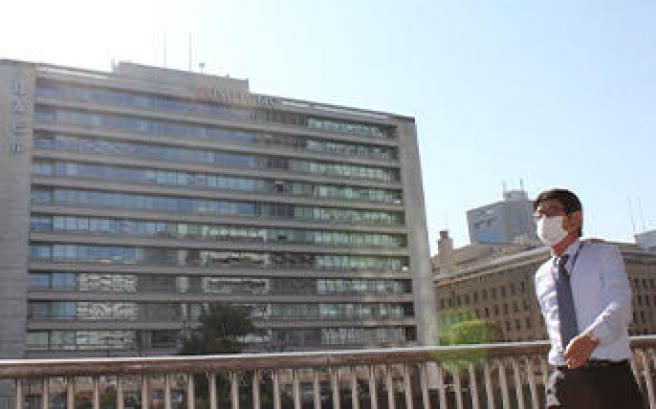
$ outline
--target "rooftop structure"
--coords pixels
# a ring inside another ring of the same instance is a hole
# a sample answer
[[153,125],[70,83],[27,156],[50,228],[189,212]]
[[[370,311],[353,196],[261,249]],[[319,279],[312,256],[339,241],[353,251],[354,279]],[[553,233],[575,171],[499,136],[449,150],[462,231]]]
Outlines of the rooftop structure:
[[503,200],[467,211],[467,218],[471,244],[477,244],[529,243],[537,240],[535,224],[532,218],[532,202],[528,197],[527,192],[523,189],[504,191]]

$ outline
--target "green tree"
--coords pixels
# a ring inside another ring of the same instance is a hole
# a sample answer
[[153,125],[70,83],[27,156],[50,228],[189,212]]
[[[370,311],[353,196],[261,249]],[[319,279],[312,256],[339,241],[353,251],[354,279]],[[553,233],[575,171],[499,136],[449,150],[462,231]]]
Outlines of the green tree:
[[[184,355],[236,354],[242,351],[244,337],[254,332],[255,328],[250,317],[251,312],[250,308],[221,303],[216,303],[205,306],[199,318],[200,325],[189,334],[183,337],[178,354]],[[209,407],[208,396],[208,376],[199,374],[194,376],[196,388],[196,408],[205,409]],[[230,384],[226,373],[218,372],[216,376],[215,388],[220,402],[229,402]],[[251,380],[247,378],[242,380],[250,384]]]
[[[501,328],[495,323],[490,321],[479,319],[472,319],[458,322],[454,322],[447,326],[439,337],[440,341],[440,345],[449,346],[493,343],[503,341],[503,333]],[[455,369],[465,369],[471,364],[480,364],[486,355],[485,349],[475,348],[461,348],[439,352],[436,357],[437,360],[445,363],[447,367]]]
[[499,342],[503,340],[503,333],[501,328],[495,323],[490,321],[479,319],[474,319],[455,323],[450,326],[447,331],[441,339],[441,345],[448,345],[475,344],[481,344]]
[[249,308],[221,303],[215,303],[205,307],[199,319],[200,325],[189,334],[183,337],[181,347],[179,351],[179,355],[195,355],[218,354],[240,353],[243,345],[243,338],[247,335],[254,332],[255,328],[250,317],[251,312]]

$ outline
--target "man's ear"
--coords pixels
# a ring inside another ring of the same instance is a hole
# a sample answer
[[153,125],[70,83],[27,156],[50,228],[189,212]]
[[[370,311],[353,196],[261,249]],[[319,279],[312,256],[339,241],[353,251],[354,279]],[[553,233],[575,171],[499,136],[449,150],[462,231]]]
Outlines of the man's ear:
[[568,217],[571,223],[575,225],[577,229],[581,227],[582,225],[582,211],[580,210],[576,211],[569,214]]

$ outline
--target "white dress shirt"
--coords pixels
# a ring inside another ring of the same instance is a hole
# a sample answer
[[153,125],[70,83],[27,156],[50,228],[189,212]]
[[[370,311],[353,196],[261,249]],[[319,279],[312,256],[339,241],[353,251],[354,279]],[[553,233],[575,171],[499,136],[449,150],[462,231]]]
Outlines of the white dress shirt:
[[[632,318],[631,305],[631,290],[620,253],[616,246],[598,242],[582,242],[577,240],[568,247],[564,254],[570,255],[565,268],[569,273],[579,333],[588,333],[599,340],[599,344],[592,353],[590,358],[617,361],[631,358],[631,352],[628,335],[628,327]],[[537,299],[542,312],[551,346],[549,354],[549,363],[553,365],[565,365],[564,347],[561,340],[555,279],[558,275],[556,258],[552,257],[539,268],[535,275],[535,287]]]

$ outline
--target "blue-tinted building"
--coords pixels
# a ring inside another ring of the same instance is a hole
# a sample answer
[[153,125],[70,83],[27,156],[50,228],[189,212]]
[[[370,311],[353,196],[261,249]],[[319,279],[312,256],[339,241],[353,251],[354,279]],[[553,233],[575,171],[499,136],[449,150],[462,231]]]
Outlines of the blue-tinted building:
[[471,243],[492,244],[509,243],[520,241],[537,240],[535,223],[532,218],[532,203],[525,190],[511,190],[504,192],[502,201],[483,206],[467,211],[467,218]]

